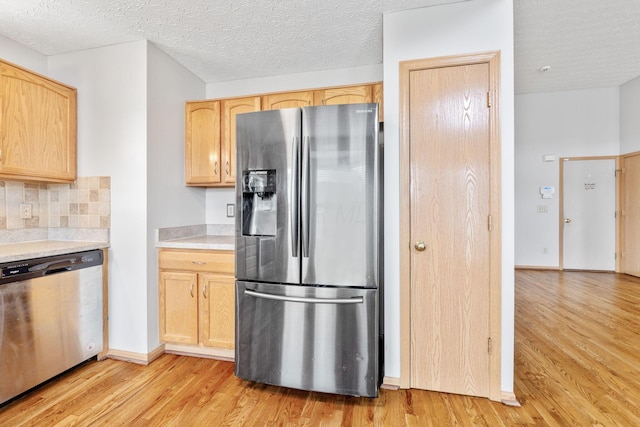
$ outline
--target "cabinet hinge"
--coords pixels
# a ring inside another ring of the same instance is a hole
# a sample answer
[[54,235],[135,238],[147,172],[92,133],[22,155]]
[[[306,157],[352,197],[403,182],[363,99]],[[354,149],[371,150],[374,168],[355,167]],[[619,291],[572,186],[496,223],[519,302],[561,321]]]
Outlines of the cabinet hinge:
[[488,221],[487,226],[488,224],[488,230],[491,231],[493,230],[492,217],[491,215],[488,215]]
[[488,353],[491,354],[493,350],[492,338],[490,336],[488,339]]
[[492,107],[492,98],[491,93],[489,90],[487,93],[487,107],[490,108]]

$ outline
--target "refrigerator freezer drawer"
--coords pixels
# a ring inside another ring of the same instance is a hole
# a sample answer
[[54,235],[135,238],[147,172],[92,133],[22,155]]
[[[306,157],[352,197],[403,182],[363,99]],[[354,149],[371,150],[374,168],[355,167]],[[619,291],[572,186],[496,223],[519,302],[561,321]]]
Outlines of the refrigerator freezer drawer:
[[243,379],[275,385],[315,391],[360,396],[377,397],[380,383],[378,328],[378,291],[374,289],[330,288],[244,282],[236,282],[236,323],[235,374]]

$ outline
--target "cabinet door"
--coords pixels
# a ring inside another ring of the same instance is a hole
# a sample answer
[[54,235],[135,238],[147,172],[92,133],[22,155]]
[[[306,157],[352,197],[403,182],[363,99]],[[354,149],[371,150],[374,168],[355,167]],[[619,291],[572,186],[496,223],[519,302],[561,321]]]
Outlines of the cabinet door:
[[235,331],[235,319],[234,315],[235,305],[235,279],[231,276],[211,274],[199,274],[200,302],[200,342],[206,346],[229,349],[234,349]]
[[372,85],[372,102],[379,104],[379,121],[382,122],[384,121],[383,98],[383,86],[381,82],[376,84]]
[[177,343],[198,344],[198,303],[197,274],[193,273],[169,272],[161,272],[159,276],[160,304],[160,337],[162,341]]
[[297,92],[281,93],[265,95],[262,98],[262,110],[269,110],[286,108],[305,107],[314,105],[314,91],[301,91]]
[[236,115],[242,113],[260,111],[261,103],[260,97],[249,97],[245,98],[230,99],[222,101],[222,152],[223,172],[222,183],[235,184],[235,168],[236,146]]
[[56,182],[71,182],[76,179],[77,117],[76,90],[16,66],[0,61],[0,177],[19,179]]
[[315,91],[314,98],[314,105],[335,105],[342,104],[365,103],[369,103],[373,102],[372,91],[371,85],[365,85],[361,86],[356,86],[333,88]]
[[217,184],[221,182],[221,162],[220,155],[221,151],[220,112],[220,101],[204,101],[200,102],[186,102],[185,113],[185,179],[187,184],[198,185]]

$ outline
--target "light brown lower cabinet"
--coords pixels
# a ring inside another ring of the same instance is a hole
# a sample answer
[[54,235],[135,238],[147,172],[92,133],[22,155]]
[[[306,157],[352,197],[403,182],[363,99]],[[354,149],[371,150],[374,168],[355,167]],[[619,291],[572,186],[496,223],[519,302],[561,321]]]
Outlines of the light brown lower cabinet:
[[[234,258],[233,251],[220,251],[159,249],[159,277],[160,339],[165,343],[165,347],[171,350],[171,344],[181,345],[180,352],[199,354],[205,349],[213,350],[217,349],[228,350],[219,354],[227,359],[234,347],[234,315],[235,299]],[[207,355],[216,356],[216,352],[204,351]]]

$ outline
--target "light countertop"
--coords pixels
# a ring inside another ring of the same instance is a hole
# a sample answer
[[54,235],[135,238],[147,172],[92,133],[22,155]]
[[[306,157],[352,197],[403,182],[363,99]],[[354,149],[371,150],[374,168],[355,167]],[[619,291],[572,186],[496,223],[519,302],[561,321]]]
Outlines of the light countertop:
[[156,240],[156,247],[161,248],[194,249],[207,250],[235,250],[234,225],[212,225],[200,224],[202,225],[184,226],[157,229]]
[[235,250],[235,240],[234,236],[222,235],[202,235],[198,236],[194,236],[169,240],[158,241],[156,246],[162,248],[196,249],[215,250]]
[[48,240],[32,241],[25,242],[0,244],[0,262],[11,262],[35,258],[64,254],[104,248],[109,247],[109,243],[104,242],[68,241]]

